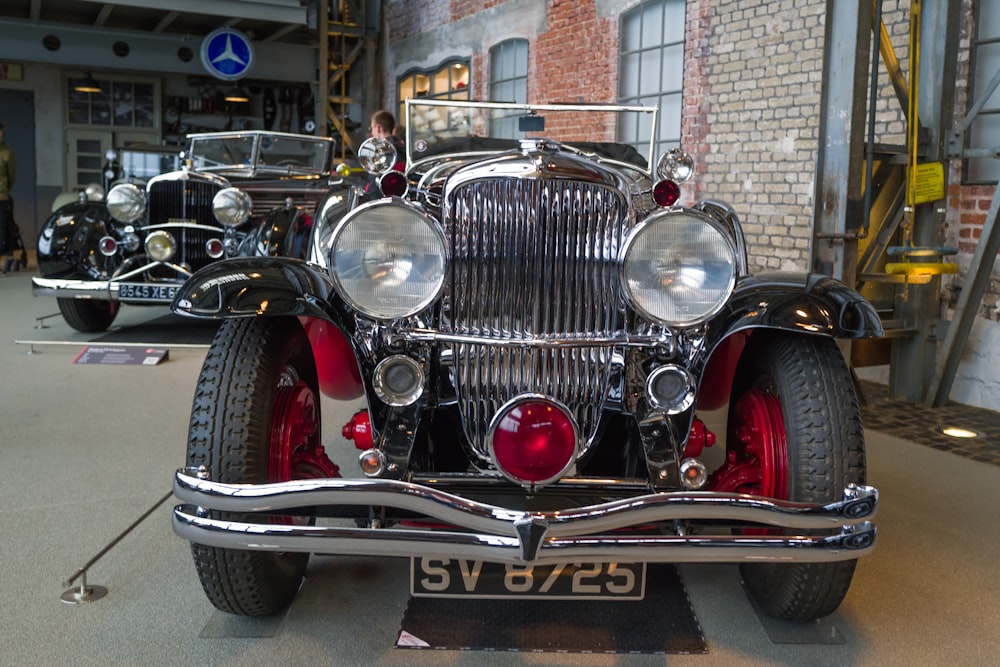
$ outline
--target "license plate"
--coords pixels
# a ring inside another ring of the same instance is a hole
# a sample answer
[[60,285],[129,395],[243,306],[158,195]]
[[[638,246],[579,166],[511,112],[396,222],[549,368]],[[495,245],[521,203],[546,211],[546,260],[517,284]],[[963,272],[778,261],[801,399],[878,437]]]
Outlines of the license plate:
[[118,288],[118,298],[122,300],[145,301],[171,301],[177,293],[179,289],[180,285],[137,284],[119,283]]
[[533,599],[565,599],[642,600],[645,594],[646,563],[615,563],[579,562],[538,565],[497,563],[474,560],[424,558],[411,558],[411,595],[415,597],[464,597],[493,599],[510,598]]

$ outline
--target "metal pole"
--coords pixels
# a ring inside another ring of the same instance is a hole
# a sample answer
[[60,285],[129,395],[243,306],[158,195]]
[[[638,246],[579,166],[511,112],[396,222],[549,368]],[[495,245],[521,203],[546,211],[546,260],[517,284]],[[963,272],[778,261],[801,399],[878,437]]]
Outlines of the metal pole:
[[98,586],[88,587],[86,583],[86,574],[90,567],[106,554],[170,497],[174,494],[172,490],[166,494],[102,549],[89,560],[63,583],[67,586],[71,586],[79,577],[82,581],[79,590],[71,589],[63,593],[61,599],[65,602],[73,604],[81,602],[88,602],[103,597],[107,592],[106,588]]

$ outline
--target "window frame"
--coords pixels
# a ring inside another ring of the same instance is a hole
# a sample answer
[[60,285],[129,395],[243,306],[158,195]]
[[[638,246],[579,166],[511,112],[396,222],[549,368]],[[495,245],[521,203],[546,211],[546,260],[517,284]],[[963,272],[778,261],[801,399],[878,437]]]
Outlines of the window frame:
[[[488,90],[488,101],[499,102],[527,103],[530,48],[529,40],[524,38],[511,38],[498,43],[489,49]],[[501,127],[491,127],[490,136],[504,136],[509,133],[509,138],[521,138],[526,134],[517,130],[516,119],[520,115],[515,113],[505,116],[491,117],[490,124],[499,123]],[[514,99],[497,99],[498,95],[495,91],[498,86],[514,86]],[[503,68],[502,59],[510,57],[513,75],[508,77],[496,76],[497,70]],[[523,62],[518,59],[523,54]],[[512,124],[509,132],[507,126]]]
[[[683,28],[679,40],[666,41],[668,5],[679,5],[686,14],[686,0],[644,0],[619,16],[618,80],[617,103],[625,105],[657,105],[660,110],[653,149],[660,155],[669,148],[680,147],[682,130],[684,63],[686,56],[686,35]],[[661,89],[653,92],[640,92],[637,86],[635,94],[624,95],[626,59],[634,57],[638,62],[636,80],[642,80],[643,55],[659,52],[657,78],[660,82]],[[622,134],[627,130],[619,126],[617,137],[618,142],[632,145],[642,153],[649,147],[649,136],[642,137],[643,128],[627,128],[634,136]],[[658,38],[649,43],[645,43],[645,12],[655,4],[661,7]],[[674,49],[681,52],[681,67],[677,68],[676,75],[669,78],[670,88],[662,89],[664,80],[663,69],[666,51]],[[639,22],[636,33],[640,36],[635,48],[626,49],[626,24],[634,19]],[[676,122],[667,127],[664,99],[677,99],[672,108],[676,110]],[[646,156],[652,163],[656,156]]]
[[[451,57],[430,68],[411,68],[397,77],[396,86],[398,105],[397,117],[403,119],[405,112],[405,100],[409,98],[421,98],[455,100],[469,100],[472,77],[471,64],[471,58]],[[443,90],[434,90],[434,84],[447,72],[448,87]],[[419,94],[418,83],[422,77],[427,79],[428,87],[424,94]],[[410,90],[404,93],[404,84],[411,83]],[[464,69],[464,76],[455,73]]]
[[[98,79],[102,89],[102,93],[88,93],[75,91],[72,87],[86,75],[82,73],[71,72],[64,76],[65,101],[63,110],[67,127],[82,129],[88,128],[109,131],[134,131],[158,134],[161,128],[160,107],[160,86],[156,79],[138,76],[124,75],[115,75]],[[130,93],[129,101],[131,108],[129,112],[130,122],[116,122],[119,118],[117,106],[124,100],[116,100],[115,95],[119,89],[123,90],[127,87]],[[99,113],[102,106],[107,108],[108,122],[94,122],[95,114]],[[148,114],[149,124],[137,124],[136,120],[141,110]],[[136,89],[138,85],[147,88],[145,101],[140,101]],[[80,113],[85,110],[86,122],[80,120]]]

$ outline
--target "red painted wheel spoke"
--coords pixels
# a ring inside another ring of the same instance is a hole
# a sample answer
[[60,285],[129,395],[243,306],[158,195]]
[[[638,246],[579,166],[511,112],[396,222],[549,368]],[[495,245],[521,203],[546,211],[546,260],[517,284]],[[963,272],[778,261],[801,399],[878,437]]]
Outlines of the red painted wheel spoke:
[[748,493],[779,499],[787,499],[787,453],[786,438],[780,400],[777,396],[752,389],[741,396],[733,412],[735,422],[730,429],[734,442],[727,444],[728,452],[726,463],[714,473],[710,482],[710,488],[715,491]]
[[282,386],[277,389],[273,407],[269,459],[269,480],[276,482],[307,478],[339,476],[339,469],[327,457],[320,441],[319,414],[315,396],[306,383],[300,381],[291,386]]

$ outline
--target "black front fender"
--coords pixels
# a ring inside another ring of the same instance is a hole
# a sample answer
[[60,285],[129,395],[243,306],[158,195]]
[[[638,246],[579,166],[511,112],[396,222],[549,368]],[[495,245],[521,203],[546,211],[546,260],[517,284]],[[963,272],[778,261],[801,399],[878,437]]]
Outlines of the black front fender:
[[700,355],[691,368],[700,385],[698,409],[711,410],[724,406],[728,400],[736,368],[746,340],[744,334],[754,330],[766,329],[786,331],[791,333],[849,339],[874,338],[883,335],[881,321],[874,307],[858,293],[843,283],[827,276],[816,274],[770,273],[740,279],[727,305],[708,325],[705,355]]
[[109,233],[109,217],[103,203],[90,201],[81,203],[75,202],[64,206],[52,213],[42,226],[36,245],[39,274],[47,278],[97,278],[102,268],[109,268],[99,264],[104,260],[97,251],[99,239]]
[[740,330],[755,328],[770,328],[849,339],[876,338],[883,334],[882,324],[874,307],[856,291],[836,279],[819,274],[769,273],[741,279],[723,312],[713,321],[712,328],[723,337]]
[[223,261],[207,266],[193,274],[183,285],[171,305],[172,311],[179,314],[216,319],[261,316],[299,316],[316,317],[343,326],[347,311],[338,307],[341,302],[334,292],[332,282],[323,270],[302,260],[284,257],[244,257]]

